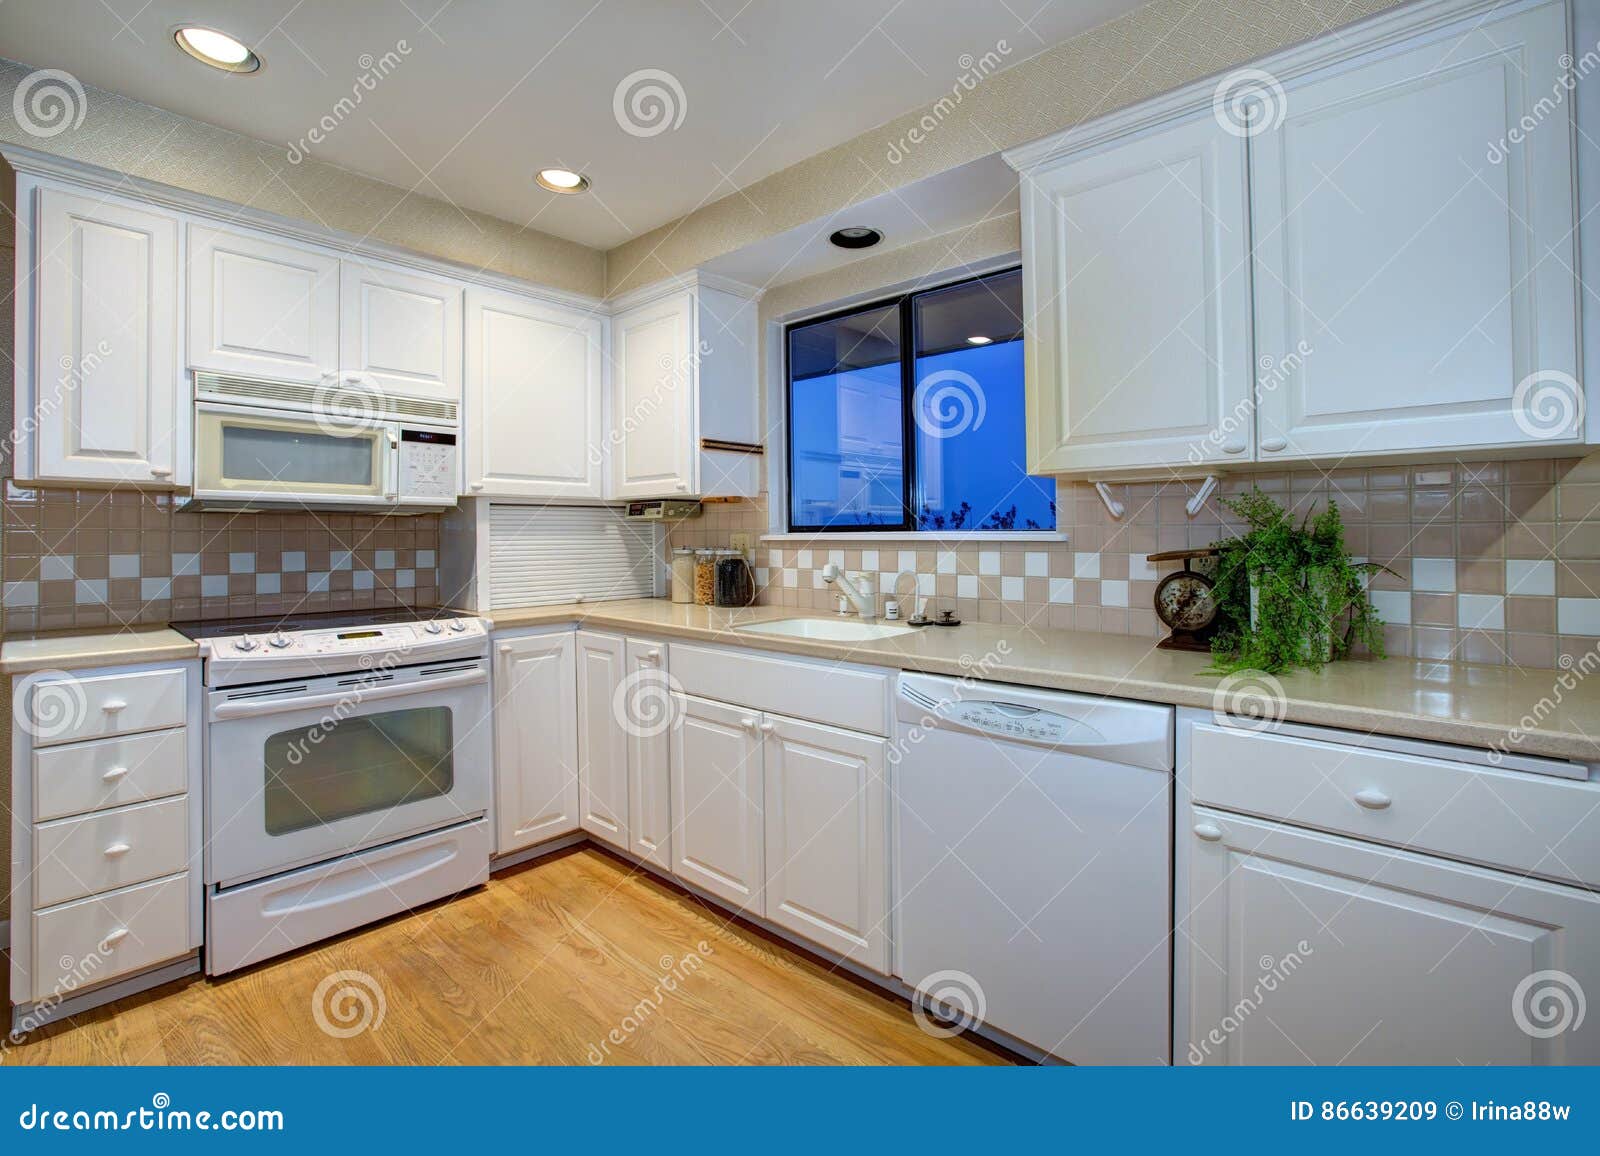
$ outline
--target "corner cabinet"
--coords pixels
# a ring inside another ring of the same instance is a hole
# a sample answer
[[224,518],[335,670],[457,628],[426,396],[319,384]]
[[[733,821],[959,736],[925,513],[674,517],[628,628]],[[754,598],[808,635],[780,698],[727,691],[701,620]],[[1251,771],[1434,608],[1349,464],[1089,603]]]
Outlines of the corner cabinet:
[[1027,319],[1028,470],[1088,477],[1132,470],[1194,469],[1291,459],[1395,458],[1453,451],[1584,452],[1586,396],[1578,378],[1578,294],[1570,100],[1558,100],[1568,37],[1565,0],[1523,1],[1486,13],[1466,10],[1453,24],[1403,8],[1239,71],[1005,154],[1020,173]]
[[761,481],[757,295],[755,289],[694,274],[629,294],[617,301],[612,323],[612,367],[609,498],[621,499],[712,496],[755,497]]
[[569,628],[555,631],[496,635],[495,649],[494,704],[497,853],[503,855],[579,829],[579,791],[578,716],[574,633]]
[[605,496],[604,357],[608,321],[602,313],[489,290],[471,289],[466,292],[465,455],[467,493],[491,497],[600,499]]

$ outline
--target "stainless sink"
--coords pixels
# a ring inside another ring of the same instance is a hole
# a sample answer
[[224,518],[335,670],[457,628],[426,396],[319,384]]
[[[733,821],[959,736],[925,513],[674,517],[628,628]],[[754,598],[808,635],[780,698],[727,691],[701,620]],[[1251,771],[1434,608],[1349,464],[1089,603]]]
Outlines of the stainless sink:
[[881,622],[867,622],[845,619],[795,618],[748,624],[734,628],[743,632],[804,639],[847,642],[876,640],[911,633],[914,628],[901,624]]

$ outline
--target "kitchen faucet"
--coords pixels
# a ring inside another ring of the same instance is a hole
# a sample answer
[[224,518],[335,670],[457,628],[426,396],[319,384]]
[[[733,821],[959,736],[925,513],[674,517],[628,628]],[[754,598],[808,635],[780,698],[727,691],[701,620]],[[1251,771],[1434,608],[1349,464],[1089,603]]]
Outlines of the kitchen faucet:
[[859,618],[865,621],[871,621],[877,619],[877,598],[870,576],[864,575],[854,582],[843,569],[831,561],[823,566],[821,574],[824,583],[837,584],[851,601]]

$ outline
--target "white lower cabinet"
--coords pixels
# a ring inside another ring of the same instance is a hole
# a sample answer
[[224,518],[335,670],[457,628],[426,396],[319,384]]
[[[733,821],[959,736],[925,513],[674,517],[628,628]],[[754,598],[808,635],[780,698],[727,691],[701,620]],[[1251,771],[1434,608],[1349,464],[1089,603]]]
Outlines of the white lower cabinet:
[[628,788],[629,722],[619,708],[624,690],[625,643],[619,636],[580,630],[577,635],[577,710],[579,769],[579,813],[582,829],[622,849],[629,849]]
[[763,793],[762,750],[759,712],[682,694],[676,696],[678,722],[674,730],[671,760],[672,870],[679,878],[753,914],[762,914],[763,850]]
[[761,723],[763,742],[766,882],[765,907],[767,919],[879,972],[889,971],[885,740],[768,714]]
[[561,631],[497,636],[495,651],[496,853],[505,854],[579,829],[579,793],[575,640],[570,628]]
[[627,796],[631,849],[635,855],[666,870],[671,870],[670,731],[674,716],[674,703],[668,678],[666,645],[646,639],[626,639],[626,674],[617,709],[622,710],[627,738]]

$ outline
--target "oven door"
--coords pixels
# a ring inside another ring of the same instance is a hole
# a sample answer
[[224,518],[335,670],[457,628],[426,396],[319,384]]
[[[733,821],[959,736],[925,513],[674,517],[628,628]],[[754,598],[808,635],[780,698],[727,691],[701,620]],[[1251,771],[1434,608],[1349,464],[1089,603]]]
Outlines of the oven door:
[[394,502],[398,483],[398,429],[389,424],[367,420],[331,418],[321,421],[310,415],[201,402],[196,407],[195,499],[237,502],[244,500],[327,502],[356,505],[384,505]]
[[492,750],[487,660],[481,658],[390,670],[215,690],[208,693],[207,880],[227,885],[349,853],[487,812],[492,789]]

